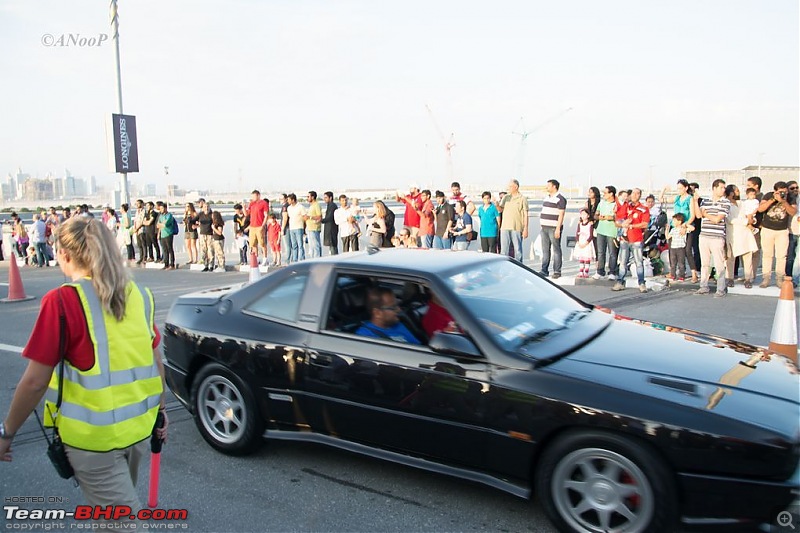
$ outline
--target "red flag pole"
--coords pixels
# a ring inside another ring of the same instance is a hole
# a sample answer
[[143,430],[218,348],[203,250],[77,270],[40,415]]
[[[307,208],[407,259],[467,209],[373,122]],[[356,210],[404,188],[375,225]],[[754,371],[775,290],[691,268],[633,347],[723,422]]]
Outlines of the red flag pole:
[[164,415],[162,411],[159,411],[157,417],[151,438],[150,482],[149,486],[148,507],[155,508],[158,504],[158,494],[160,474],[160,469],[161,449],[164,441],[157,436],[157,430],[163,427],[164,423]]

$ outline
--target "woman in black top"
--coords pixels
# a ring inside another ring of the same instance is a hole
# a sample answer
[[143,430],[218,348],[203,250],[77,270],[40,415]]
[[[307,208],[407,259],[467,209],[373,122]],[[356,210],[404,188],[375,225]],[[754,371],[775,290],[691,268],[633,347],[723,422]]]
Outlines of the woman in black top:
[[190,202],[186,204],[183,221],[186,247],[189,256],[189,260],[187,264],[191,264],[198,263],[197,241],[198,235],[196,227],[197,219],[197,213],[193,203]]

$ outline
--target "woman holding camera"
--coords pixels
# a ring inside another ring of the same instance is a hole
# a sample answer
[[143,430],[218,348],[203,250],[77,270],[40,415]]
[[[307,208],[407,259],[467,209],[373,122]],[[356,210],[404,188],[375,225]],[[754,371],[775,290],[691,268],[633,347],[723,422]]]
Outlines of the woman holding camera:
[[[134,513],[141,508],[135,487],[138,466],[147,449],[159,411],[163,413],[164,425],[154,431],[159,438],[166,438],[164,369],[157,348],[161,338],[154,322],[154,300],[149,290],[138,286],[130,279],[111,233],[101,220],[75,216],[57,228],[55,246],[59,267],[70,281],[43,296],[40,312],[23,354],[28,360],[28,365],[16,388],[8,414],[0,427],[0,461],[12,461],[11,444],[14,436],[42,398],[45,397],[45,425],[56,427],[65,446],[67,457],[89,505],[128,505]],[[63,359],[63,372],[53,372]]]

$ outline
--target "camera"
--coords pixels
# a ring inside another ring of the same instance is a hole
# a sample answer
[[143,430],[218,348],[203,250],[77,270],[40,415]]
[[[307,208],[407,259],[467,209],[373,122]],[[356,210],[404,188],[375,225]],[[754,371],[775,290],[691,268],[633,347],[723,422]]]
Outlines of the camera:
[[787,192],[785,191],[781,191],[779,194],[780,198],[785,199],[786,199],[787,195]]

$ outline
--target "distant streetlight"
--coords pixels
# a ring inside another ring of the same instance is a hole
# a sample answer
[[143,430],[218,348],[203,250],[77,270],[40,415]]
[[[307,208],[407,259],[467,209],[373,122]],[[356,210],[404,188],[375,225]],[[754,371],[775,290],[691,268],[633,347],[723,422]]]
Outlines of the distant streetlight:
[[765,154],[764,152],[760,152],[758,156],[758,176],[760,177],[761,175],[762,159]]

